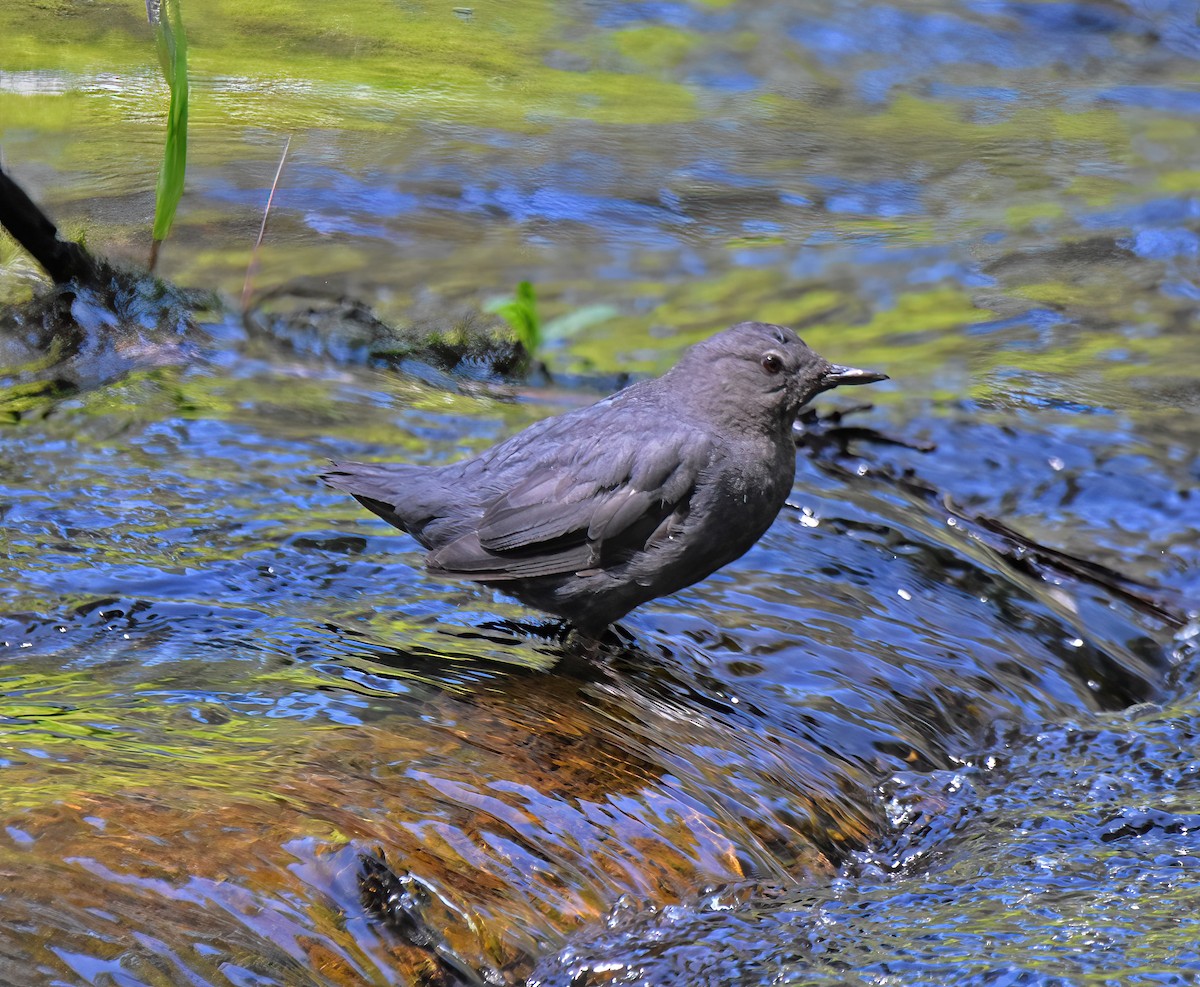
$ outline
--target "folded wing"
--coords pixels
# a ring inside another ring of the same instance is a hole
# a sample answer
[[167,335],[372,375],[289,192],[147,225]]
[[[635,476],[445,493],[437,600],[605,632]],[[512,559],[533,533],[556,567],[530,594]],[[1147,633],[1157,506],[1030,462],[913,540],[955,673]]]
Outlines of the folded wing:
[[497,581],[576,572],[616,564],[645,548],[672,517],[686,514],[688,503],[702,470],[709,463],[710,447],[706,438],[690,433],[676,433],[636,442],[617,438],[622,447],[616,449],[601,435],[596,436],[596,455],[579,457],[577,447],[570,461],[547,460],[510,489],[499,494],[486,505],[477,527],[432,553],[427,558],[428,567],[478,580]]

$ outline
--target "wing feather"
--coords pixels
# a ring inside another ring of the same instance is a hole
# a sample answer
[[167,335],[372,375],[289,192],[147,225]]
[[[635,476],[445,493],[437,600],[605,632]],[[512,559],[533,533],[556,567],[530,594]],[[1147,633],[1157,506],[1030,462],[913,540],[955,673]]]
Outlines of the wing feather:
[[479,541],[485,549],[499,552],[518,549],[559,538],[576,528],[590,509],[590,501],[597,491],[595,486],[556,471],[549,476],[536,475],[519,484],[487,505],[478,526]]
[[475,532],[471,532],[427,555],[426,566],[431,569],[480,581],[492,582],[579,571],[588,567],[591,551],[586,542],[565,546],[558,551],[533,554],[494,553],[482,548]]

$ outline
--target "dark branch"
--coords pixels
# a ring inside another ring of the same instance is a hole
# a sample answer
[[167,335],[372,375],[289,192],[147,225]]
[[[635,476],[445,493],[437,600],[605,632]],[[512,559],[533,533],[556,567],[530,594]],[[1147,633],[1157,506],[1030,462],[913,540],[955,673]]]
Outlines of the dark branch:
[[75,281],[81,284],[97,285],[101,279],[98,265],[82,246],[75,242],[61,240],[54,224],[17,184],[0,168],[0,223],[45,270],[56,284],[65,285]]

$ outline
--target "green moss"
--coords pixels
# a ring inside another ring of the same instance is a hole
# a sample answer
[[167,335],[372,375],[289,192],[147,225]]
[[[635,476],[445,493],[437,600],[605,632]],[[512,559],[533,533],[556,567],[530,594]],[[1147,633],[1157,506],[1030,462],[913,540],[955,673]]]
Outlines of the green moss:
[[1164,191],[1173,194],[1194,194],[1200,191],[1200,170],[1180,170],[1166,172],[1158,177],[1158,187]]
[[1048,281],[1042,283],[1014,286],[1010,289],[1013,294],[1041,304],[1065,308],[1072,306],[1097,305],[1101,306],[1118,302],[1127,289],[1126,285],[1118,281],[1113,281],[1106,286],[1103,282],[1091,281],[1084,283],[1073,283]]
[[1081,198],[1088,208],[1104,208],[1110,206],[1123,192],[1127,187],[1127,183],[1122,180],[1103,176],[1088,175],[1072,177],[1066,188],[1067,193]]
[[644,66],[655,69],[672,68],[683,62],[703,40],[701,36],[664,26],[655,25],[628,29],[614,32],[611,36],[612,43],[622,55]]
[[1053,202],[1033,202],[1010,206],[1005,213],[1009,227],[1016,230],[1024,229],[1046,220],[1056,220],[1065,215],[1065,209],[1061,204]]

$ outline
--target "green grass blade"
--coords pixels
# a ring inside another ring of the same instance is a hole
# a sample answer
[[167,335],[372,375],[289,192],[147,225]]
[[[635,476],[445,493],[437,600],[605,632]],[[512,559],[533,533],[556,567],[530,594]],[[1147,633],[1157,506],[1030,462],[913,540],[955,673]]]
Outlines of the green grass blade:
[[171,93],[164,154],[157,185],[153,237],[156,242],[164,241],[170,230],[183,191],[186,166],[188,103],[187,46],[179,0],[162,0],[156,23],[159,56]]

